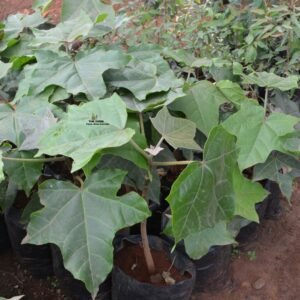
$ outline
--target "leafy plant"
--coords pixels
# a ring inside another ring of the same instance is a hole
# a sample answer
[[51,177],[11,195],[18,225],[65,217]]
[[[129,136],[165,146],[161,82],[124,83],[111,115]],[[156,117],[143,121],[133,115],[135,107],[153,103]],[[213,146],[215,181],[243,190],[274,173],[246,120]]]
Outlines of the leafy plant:
[[[120,20],[115,18],[111,7],[97,2],[81,1],[80,27],[76,16],[80,7],[64,1],[63,22],[52,28],[40,29],[40,24],[47,21],[37,12],[32,15],[17,15],[4,22],[1,37],[1,56],[0,71],[2,85],[14,71],[19,75],[18,89],[0,104],[0,180],[7,180],[9,184],[31,196],[37,192],[43,209],[33,209],[24,242],[36,244],[53,243],[59,246],[63,256],[65,267],[78,279],[82,280],[95,299],[100,284],[111,271],[113,264],[113,240],[118,230],[140,223],[144,250],[149,273],[155,273],[156,269],[147,241],[146,221],[150,214],[149,205],[151,201],[159,202],[161,178],[175,169],[170,192],[167,198],[171,211],[168,233],[174,237],[175,243],[184,241],[186,252],[195,260],[205,255],[211,246],[234,243],[234,233],[229,225],[238,217],[258,222],[254,204],[262,201],[268,194],[256,180],[269,179],[278,181],[285,195],[290,197],[293,179],[297,174],[298,136],[299,115],[275,109],[283,106],[273,99],[278,91],[293,94],[298,87],[297,76],[280,76],[270,72],[250,71],[240,63],[212,58],[198,59],[183,52],[163,49],[158,45],[138,45],[127,49],[106,43],[116,32]],[[219,69],[225,66],[229,68],[234,80],[200,80],[196,73],[199,68]],[[46,169],[59,165],[51,179],[45,180]],[[165,56],[176,62],[176,68],[172,68]],[[12,204],[10,196],[2,206],[7,207]],[[245,177],[244,171],[250,171],[252,178]],[[22,60],[22,64],[15,62],[29,56],[31,60]],[[48,4],[42,0],[38,7]],[[207,5],[206,10],[213,12]]]

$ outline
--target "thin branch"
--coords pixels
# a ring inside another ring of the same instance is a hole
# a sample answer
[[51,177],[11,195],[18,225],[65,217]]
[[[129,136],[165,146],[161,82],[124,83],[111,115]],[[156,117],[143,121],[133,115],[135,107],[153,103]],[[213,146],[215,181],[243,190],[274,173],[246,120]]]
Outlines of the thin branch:
[[143,113],[141,112],[137,113],[139,114],[139,119],[141,134],[145,136],[145,130],[143,117]]
[[84,183],[84,182],[80,176],[75,176],[74,179],[78,181],[80,185],[80,188],[83,189]]
[[[197,162],[192,160],[190,161],[175,161],[163,162],[153,161],[152,164],[154,166],[172,166],[187,165],[194,162]],[[196,161],[199,162],[200,164],[200,161]]]
[[140,227],[142,240],[143,249],[147,267],[148,271],[149,274],[152,275],[154,274],[156,270],[155,265],[151,251],[149,244],[149,241],[147,231],[147,220],[143,221],[145,222],[142,222]]
[[267,110],[268,100],[268,91],[269,93],[268,88],[266,88],[265,91],[264,107],[264,113],[266,117]]
[[8,157],[2,156],[2,160],[13,161],[19,162],[32,163],[50,162],[63,161],[65,160],[65,157],[46,158],[31,158],[33,159],[25,158],[18,158]]
[[132,138],[130,141],[130,142],[134,148],[148,160],[150,159],[150,157],[137,143],[136,144]]

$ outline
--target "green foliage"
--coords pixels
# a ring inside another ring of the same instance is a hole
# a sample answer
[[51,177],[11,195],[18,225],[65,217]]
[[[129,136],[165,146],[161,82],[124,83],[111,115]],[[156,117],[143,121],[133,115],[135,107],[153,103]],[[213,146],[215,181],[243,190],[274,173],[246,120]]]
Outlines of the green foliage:
[[151,118],[151,121],[154,127],[168,143],[170,145],[174,148],[185,148],[195,150],[200,150],[199,146],[194,140],[195,135],[196,131],[196,125],[192,122],[188,120],[180,118],[176,118],[171,116],[166,107],[162,108],[157,114],[155,118]]
[[242,76],[244,77],[243,83],[246,84],[254,84],[258,86],[267,88],[272,89],[278,89],[282,91],[287,91],[293,89],[298,88],[298,82],[299,78],[298,76],[294,76],[286,77],[286,78],[278,76],[272,73],[262,72],[258,72],[256,73]]
[[225,221],[221,221],[211,228],[207,228],[197,233],[190,234],[184,241],[186,251],[190,257],[194,259],[198,259],[208,253],[209,249],[213,246],[222,246],[231,244],[235,243],[232,234],[228,231],[227,227],[227,223]]
[[150,214],[145,201],[137,194],[132,192],[121,197],[116,196],[125,175],[124,171],[116,170],[106,170],[97,172],[90,176],[80,188],[68,182],[51,180],[44,182],[39,189],[39,195],[44,208],[32,216],[24,242],[33,243],[39,245],[46,243],[55,243],[60,247],[64,260],[65,267],[78,279],[82,280],[94,298],[98,292],[99,284],[104,281],[112,268],[113,256],[112,242],[116,231],[142,221]]
[[223,123],[223,127],[229,132],[237,137],[237,146],[239,149],[238,161],[240,169],[243,170],[256,164],[265,162],[271,152],[274,150],[285,152],[284,145],[284,136],[295,131],[294,126],[299,122],[298,118],[274,112],[266,118],[263,107],[246,104],[243,104],[238,112],[230,117]]
[[12,66],[12,64],[10,63],[4,63],[0,61],[0,79],[1,79],[6,76],[9,70]]
[[116,94],[111,97],[100,101],[95,101],[78,106],[72,105],[68,106],[68,112],[67,116],[51,128],[44,134],[39,143],[39,151],[36,156],[43,154],[52,155],[60,154],[73,158],[74,162],[72,169],[73,172],[85,166],[92,158],[95,154],[103,149],[108,148],[118,147],[128,143],[134,134],[134,130],[129,128],[125,128],[127,119],[127,114],[125,105]]
[[[175,173],[168,201],[172,211],[170,232],[177,242],[183,241],[190,257],[198,259],[205,255],[211,246],[234,243],[234,238],[242,224],[259,220],[254,206],[266,197],[267,193],[257,181],[268,179],[278,182],[283,194],[290,200],[294,178],[300,175],[298,159],[300,153],[298,92],[299,54],[299,10],[286,7],[251,5],[242,9],[236,5],[202,4],[196,1],[163,1],[137,8],[135,2],[127,4],[126,15],[116,16],[111,6],[95,0],[91,1],[65,0],[63,4],[62,23],[47,27],[40,11],[30,15],[12,15],[0,27],[0,178],[6,191],[1,203],[2,210],[13,204],[17,189],[24,190],[30,200],[24,212],[24,221],[29,222],[26,242],[37,244],[54,243],[60,247],[66,268],[78,279],[83,281],[93,297],[113,266],[113,238],[119,229],[144,221],[150,214],[145,200],[160,203],[162,177]],[[55,176],[67,177],[69,181],[45,180],[43,174],[52,162],[58,163]],[[51,1],[37,1],[35,6],[44,11]],[[242,171],[253,166],[252,178],[246,178]]]
[[273,152],[268,158],[265,163],[257,164],[254,168],[253,180],[259,181],[257,180],[269,179],[274,181],[278,183],[281,190],[285,197],[290,201],[292,196],[293,188],[293,182],[294,178],[299,176],[300,164],[297,159],[285,154],[278,152]]
[[16,151],[6,155],[6,157],[20,159],[20,161],[8,160],[4,161],[4,169],[5,173],[9,176],[10,180],[17,186],[19,190],[24,190],[29,197],[30,191],[37,181],[42,174],[42,170],[43,164],[42,162],[35,162],[29,163],[21,160],[24,159],[34,158],[33,157],[35,153],[30,151]]

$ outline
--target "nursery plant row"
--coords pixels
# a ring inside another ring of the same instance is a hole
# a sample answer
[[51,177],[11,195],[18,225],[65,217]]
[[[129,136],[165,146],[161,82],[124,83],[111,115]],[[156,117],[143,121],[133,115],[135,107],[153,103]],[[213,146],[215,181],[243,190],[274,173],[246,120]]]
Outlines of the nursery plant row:
[[[294,66],[285,73],[276,70],[255,68],[254,60],[259,56],[260,43],[253,46],[258,50],[250,69],[248,60],[233,60],[234,57],[202,57],[195,52],[147,43],[128,46],[112,42],[114,36],[123,30],[129,18],[115,15],[112,6],[92,1],[76,1],[64,0],[60,24],[52,25],[42,15],[50,1],[36,1],[35,13],[10,15],[0,26],[0,137],[1,223],[0,248],[6,248],[7,240],[4,226],[7,226],[10,241],[19,261],[36,276],[56,275],[67,289],[74,292],[72,299],[163,299],[190,299],[193,291],[201,291],[224,284],[228,278],[231,246],[244,243],[261,219],[278,215],[280,211],[279,199],[282,195],[290,202],[294,180],[299,174],[299,108],[297,103],[298,81]],[[268,7],[253,9],[268,12]],[[283,49],[281,55],[286,55],[288,50]]]

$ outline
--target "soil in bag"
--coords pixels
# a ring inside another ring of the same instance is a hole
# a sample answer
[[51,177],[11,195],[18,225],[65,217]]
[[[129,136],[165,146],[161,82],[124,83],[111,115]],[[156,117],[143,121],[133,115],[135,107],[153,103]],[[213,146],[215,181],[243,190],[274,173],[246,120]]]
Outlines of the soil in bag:
[[142,300],[170,300],[189,300],[194,286],[195,276],[195,267],[185,254],[175,251],[171,253],[171,248],[169,244],[160,238],[153,236],[149,236],[149,242],[156,269],[155,273],[151,275],[148,273],[140,236],[133,236],[122,240],[116,248],[115,259],[114,261],[115,265],[112,275],[112,300]]

